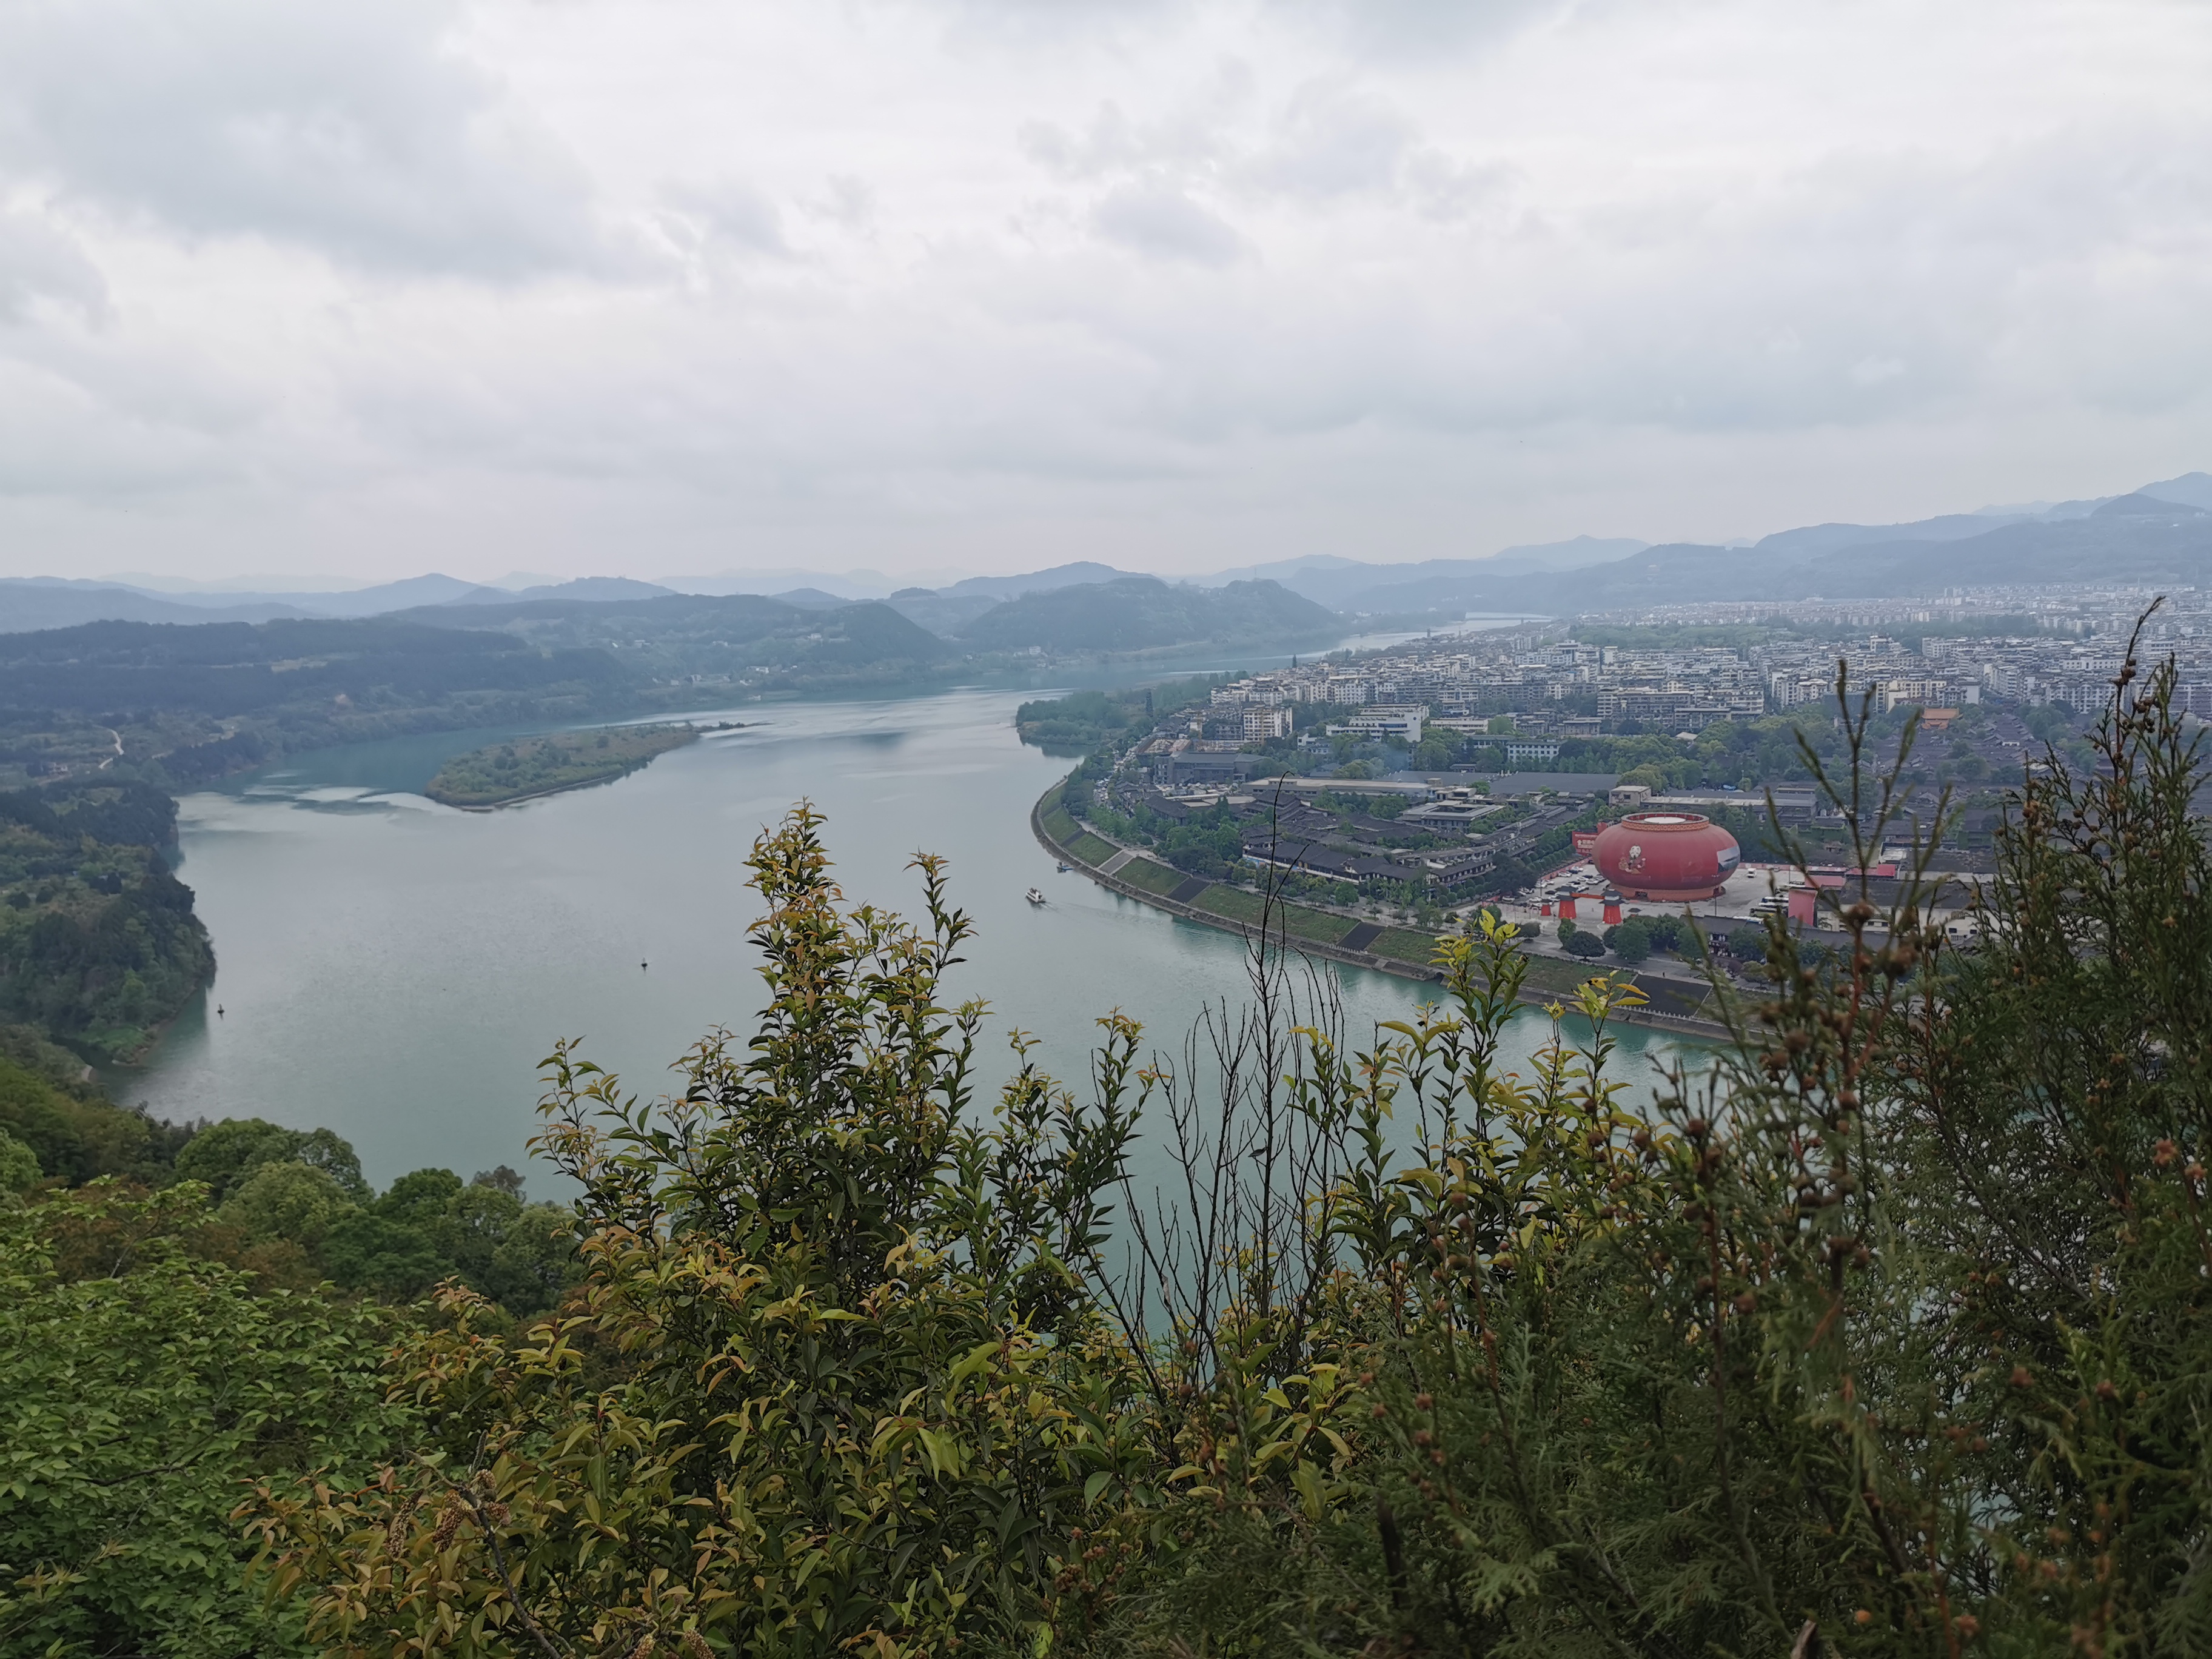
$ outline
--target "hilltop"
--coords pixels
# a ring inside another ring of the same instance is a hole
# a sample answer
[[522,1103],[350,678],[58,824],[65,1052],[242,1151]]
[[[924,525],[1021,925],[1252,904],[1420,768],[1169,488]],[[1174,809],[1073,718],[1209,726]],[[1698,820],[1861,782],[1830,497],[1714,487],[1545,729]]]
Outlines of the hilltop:
[[957,637],[973,649],[1039,649],[1054,652],[1129,652],[1197,643],[1246,645],[1327,640],[1342,633],[1342,622],[1334,612],[1269,580],[1237,582],[1218,590],[1170,585],[1154,577],[1135,576],[1033,592],[1001,603],[969,623]]

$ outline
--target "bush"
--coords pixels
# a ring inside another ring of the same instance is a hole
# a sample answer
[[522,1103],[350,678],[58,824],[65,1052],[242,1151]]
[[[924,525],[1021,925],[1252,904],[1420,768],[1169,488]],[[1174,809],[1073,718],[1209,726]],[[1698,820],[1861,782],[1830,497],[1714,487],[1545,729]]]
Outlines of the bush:
[[[979,1005],[942,1006],[936,988],[969,928],[945,903],[939,866],[923,861],[929,922],[917,930],[878,912],[840,913],[814,817],[800,811],[756,847],[751,866],[769,913],[752,931],[766,957],[773,1000],[750,1045],[710,1038],[690,1054],[680,1097],[640,1106],[565,1045],[553,1060],[543,1148],[582,1188],[584,1299],[561,1324],[500,1337],[474,1297],[448,1290],[443,1322],[403,1350],[394,1384],[424,1413],[423,1455],[381,1488],[268,1487],[258,1522],[284,1573],[306,1577],[311,1629],[328,1644],[386,1651],[482,1620],[507,1648],[553,1642],[567,1651],[644,1651],[647,1635],[708,1632],[734,1652],[940,1651],[1037,1622],[1089,1509],[1159,1489],[1160,1467],[1117,1429],[1115,1336],[1084,1285],[1105,1233],[1102,1188],[1117,1175],[1128,1136],[1134,1027],[1108,1022],[1098,1108],[1086,1112],[1023,1060],[988,1127],[969,1109]],[[372,1589],[355,1589],[364,1548],[379,1562]]]
[[1634,965],[1648,959],[1651,952],[1651,933],[1641,919],[1632,919],[1607,928],[1602,937],[1604,945],[1625,964]]
[[1564,948],[1571,955],[1588,959],[1603,956],[1607,953],[1607,947],[1600,936],[1583,930],[1568,937],[1563,941]]

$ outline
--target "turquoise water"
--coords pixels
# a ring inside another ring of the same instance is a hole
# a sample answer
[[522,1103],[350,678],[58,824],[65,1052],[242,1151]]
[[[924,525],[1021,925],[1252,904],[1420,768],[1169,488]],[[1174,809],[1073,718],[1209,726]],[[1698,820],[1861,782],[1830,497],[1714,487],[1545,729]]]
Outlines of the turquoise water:
[[[669,1085],[668,1065],[715,1024],[742,1027],[762,996],[744,930],[757,911],[743,861],[755,836],[803,797],[827,813],[826,835],[849,898],[918,911],[919,885],[906,861],[924,848],[949,857],[954,897],[980,929],[951,990],[989,1000],[994,1045],[1015,1025],[1036,1035],[1054,1069],[1079,1078],[1097,1015],[1118,1006],[1172,1042],[1207,1001],[1242,991],[1242,943],[1057,873],[1028,830],[1029,805],[1069,765],[1020,745],[1011,724],[1020,692],[968,691],[896,701],[786,704],[698,713],[755,723],[673,751],[622,781],[482,814],[442,809],[416,794],[445,757],[486,741],[481,732],[394,741],[313,754],[182,803],[181,877],[194,888],[220,962],[216,987],[163,1037],[144,1069],[110,1079],[117,1095],[168,1118],[249,1115],[336,1130],[353,1141],[376,1183],[428,1163],[471,1171],[521,1161],[536,1120],[538,1062],[562,1035],[646,1094]],[[1409,1012],[1421,988],[1383,975],[1330,967],[1356,1032]],[[1666,1036],[1626,1029],[1623,1060],[1638,1074],[1676,1049]],[[1540,1016],[1522,1014],[1516,1029],[1525,1049],[1546,1035]],[[1022,896],[1034,884],[1051,902],[1033,908]]]

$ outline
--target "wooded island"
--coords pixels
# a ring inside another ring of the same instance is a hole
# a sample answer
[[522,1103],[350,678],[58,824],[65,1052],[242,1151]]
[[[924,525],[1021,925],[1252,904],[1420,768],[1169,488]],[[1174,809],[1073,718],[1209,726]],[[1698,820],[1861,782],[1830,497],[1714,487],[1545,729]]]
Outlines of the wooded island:
[[645,726],[553,733],[511,739],[449,758],[423,791],[436,802],[470,810],[483,810],[555,792],[614,780],[645,765],[658,755],[695,740],[698,732],[686,726]]

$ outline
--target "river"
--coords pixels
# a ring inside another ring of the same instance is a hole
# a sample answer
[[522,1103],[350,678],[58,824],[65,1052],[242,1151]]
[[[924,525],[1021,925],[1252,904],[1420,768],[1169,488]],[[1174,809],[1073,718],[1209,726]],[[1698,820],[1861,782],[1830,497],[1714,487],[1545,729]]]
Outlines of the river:
[[[1018,691],[959,691],[894,701],[759,704],[699,714],[751,723],[672,752],[623,780],[480,814],[443,809],[416,794],[444,758],[495,735],[462,732],[305,755],[181,802],[181,877],[194,888],[219,959],[217,983],[165,1034],[143,1069],[110,1076],[116,1096],[169,1119],[256,1115],[345,1135],[378,1185],[427,1164],[471,1172],[523,1161],[537,1119],[538,1062],[563,1035],[643,1094],[667,1087],[670,1063],[715,1024],[741,1028],[763,996],[744,928],[757,912],[744,861],[754,836],[801,797],[820,807],[848,897],[918,911],[919,884],[904,865],[919,848],[948,856],[954,897],[979,928],[951,989],[989,1000],[994,1046],[1014,1026],[1036,1034],[1054,1070],[1080,1079],[1096,1016],[1118,1006],[1163,1038],[1178,1037],[1206,1000],[1239,993],[1243,944],[1055,872],[1028,829],[1030,802],[1071,764],[1020,744],[1011,725]],[[1331,967],[1355,1031],[1408,1014],[1422,988],[1365,970]],[[1675,1047],[1665,1036],[1625,1027],[1623,1063],[1643,1076]],[[1516,1021],[1522,1052],[1543,1039],[1545,1021],[1532,1012]],[[1034,884],[1050,901],[1033,908],[1022,896]]]

